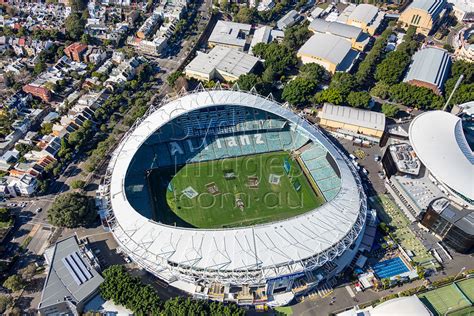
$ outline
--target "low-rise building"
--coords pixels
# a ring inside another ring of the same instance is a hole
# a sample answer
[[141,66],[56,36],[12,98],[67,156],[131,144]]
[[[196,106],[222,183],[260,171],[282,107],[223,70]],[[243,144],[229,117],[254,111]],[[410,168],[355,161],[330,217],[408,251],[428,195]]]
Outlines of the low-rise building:
[[322,109],[318,113],[319,125],[327,129],[337,135],[341,135],[350,137],[354,139],[359,139],[377,143],[379,142],[383,135],[385,130],[385,115],[382,113],[343,106],[338,106],[327,103],[325,103]]
[[240,75],[247,74],[251,72],[259,61],[259,58],[247,54],[231,48],[220,46],[215,46],[208,54],[202,53],[198,54],[185,68],[185,73],[187,77],[205,81],[216,80],[232,82],[238,79]]
[[447,4],[446,0],[415,0],[401,13],[399,20],[405,29],[411,26],[416,27],[418,33],[429,35],[433,29],[441,23],[447,11]]
[[474,12],[474,2],[471,0],[448,0],[448,3],[450,3],[453,9],[454,14],[458,20],[459,21],[470,22],[469,15],[472,15]]
[[429,88],[438,95],[442,94],[444,83],[448,76],[451,65],[451,59],[446,50],[434,47],[429,47],[420,50],[415,53],[412,59],[413,60],[410,66],[404,81],[410,84],[417,86]]
[[60,314],[77,315],[81,314],[84,306],[98,291],[103,279],[98,271],[100,267],[92,252],[79,243],[78,238],[74,235],[65,239],[59,241],[51,248],[46,250],[45,254],[45,258],[48,265],[48,274],[45,280],[40,302],[38,308],[40,315],[56,315]]
[[309,30],[316,34],[316,33],[327,34],[335,35],[347,40],[351,43],[352,48],[363,51],[369,42],[370,38],[368,34],[364,33],[360,27],[344,24],[337,22],[329,22],[322,19],[314,19],[309,26]]
[[368,4],[363,3],[356,6],[352,12],[348,15],[347,24],[350,25],[361,28],[365,32],[371,35],[374,35],[385,17],[385,13],[380,11],[376,6]]
[[337,71],[349,71],[358,55],[356,51],[352,49],[351,43],[347,40],[339,36],[323,33],[316,33],[299,49],[297,55],[301,60],[303,64],[310,63],[316,63],[324,67],[328,71],[333,74]]
[[32,84],[28,84],[24,86],[23,87],[23,91],[41,99],[46,102],[52,101],[51,100],[51,92],[46,88],[41,86],[37,86]]
[[76,42],[66,47],[64,50],[65,55],[70,59],[77,62],[80,62],[84,60],[84,57],[83,57],[86,52],[88,48],[88,45],[78,42]]
[[245,47],[247,39],[251,29],[251,25],[249,24],[238,23],[226,21],[219,20],[216,24],[208,40],[209,47],[213,47],[217,45],[237,49],[235,50],[243,51]]
[[295,10],[291,10],[286,14],[279,20],[277,22],[277,28],[283,31],[287,28],[288,28],[294,25],[302,19],[301,15]]

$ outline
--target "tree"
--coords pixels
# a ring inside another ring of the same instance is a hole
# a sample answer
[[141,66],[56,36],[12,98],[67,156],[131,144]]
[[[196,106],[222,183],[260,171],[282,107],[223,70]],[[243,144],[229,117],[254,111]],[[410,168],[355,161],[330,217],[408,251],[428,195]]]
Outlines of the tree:
[[243,23],[252,23],[255,19],[255,13],[256,13],[254,9],[245,6],[241,6],[238,11],[237,14],[234,15],[234,19],[236,22]]
[[6,309],[11,305],[12,301],[11,297],[10,297],[6,295],[0,294],[0,312],[1,314],[5,313]]
[[312,81],[316,83],[319,83],[326,76],[326,72],[325,68],[318,64],[314,63],[306,63],[308,64],[303,64],[300,68],[299,72],[299,76],[307,79]]
[[268,44],[260,43],[256,44],[253,48],[252,51],[255,55],[264,59],[265,61],[265,68],[272,67],[272,70],[277,74],[283,74],[284,70],[297,64],[297,60],[295,51],[281,44],[274,42]]
[[351,91],[357,90],[357,82],[354,77],[354,76],[348,73],[342,72],[336,72],[333,76],[330,83],[329,88],[339,90],[340,94],[345,98]]
[[382,111],[385,115],[387,117],[393,118],[397,115],[399,111],[399,107],[397,105],[385,103],[382,106]]
[[300,107],[307,105],[314,93],[317,86],[315,82],[301,77],[298,77],[293,80],[287,83],[284,88],[282,94],[282,98],[286,101],[295,106]]
[[388,98],[389,98],[390,93],[389,95],[390,86],[384,82],[378,82],[370,91],[370,93],[372,96],[380,98],[384,100]]
[[38,75],[47,69],[46,65],[43,61],[39,60],[35,65],[33,71],[35,75]]
[[172,87],[174,88],[176,81],[179,77],[184,76],[184,73],[180,71],[175,71],[169,75],[167,79],[167,83]]
[[80,39],[84,31],[85,23],[80,14],[76,13],[72,13],[66,18],[65,23],[65,28],[67,37],[71,39],[76,41]]
[[36,272],[37,268],[35,263],[30,263],[24,268],[20,270],[21,276],[23,279],[28,281],[32,279]]
[[375,79],[378,81],[382,81],[387,84],[392,85],[396,84],[400,82],[406,68],[410,62],[410,55],[404,52],[398,50],[389,53],[385,59],[377,66],[375,74]]
[[80,189],[84,188],[85,184],[85,181],[81,180],[73,180],[71,183],[71,187],[74,189]]
[[104,281],[100,286],[100,293],[103,298],[107,300],[111,300],[116,304],[122,305],[128,308],[138,315],[203,315],[218,316],[222,315],[233,316],[241,316],[245,315],[245,310],[234,304],[225,304],[218,302],[210,302],[181,297],[170,299],[165,302],[162,301],[155,290],[152,286],[143,284],[139,278],[131,276],[122,266],[114,265],[103,271]]
[[245,90],[250,91],[252,88],[257,86],[261,81],[259,77],[257,75],[250,73],[251,74],[246,74],[239,76],[238,80],[236,82],[241,90]]
[[329,88],[327,89],[317,93],[315,97],[315,101],[320,104],[327,102],[337,105],[342,104],[343,100],[342,94],[341,94],[340,90],[333,88]]
[[20,276],[18,275],[11,275],[4,281],[3,286],[13,292],[15,292],[23,288],[24,286],[24,282]]
[[56,226],[72,228],[87,225],[94,221],[97,215],[91,204],[91,202],[87,196],[79,193],[65,193],[56,198],[52,206],[48,211],[47,217],[49,222]]
[[371,100],[371,98],[368,92],[363,91],[361,92],[357,92],[353,91],[348,94],[347,98],[347,102],[351,107],[362,108],[368,108],[370,104]]
[[284,38],[282,42],[287,48],[294,50],[298,50],[310,37],[312,33],[308,28],[308,23],[301,24],[297,24],[291,27],[286,29],[284,33]]

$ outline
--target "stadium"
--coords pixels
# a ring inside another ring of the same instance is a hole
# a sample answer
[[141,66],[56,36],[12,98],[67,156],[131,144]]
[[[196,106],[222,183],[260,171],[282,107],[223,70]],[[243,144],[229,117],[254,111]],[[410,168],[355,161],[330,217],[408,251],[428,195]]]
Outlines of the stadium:
[[285,305],[295,297],[317,287],[341,272],[354,261],[364,234],[367,210],[366,199],[358,174],[345,157],[318,128],[285,106],[251,92],[217,89],[211,90],[198,89],[193,92],[163,101],[160,105],[152,107],[127,133],[112,155],[107,171],[106,181],[109,207],[107,221],[120,247],[136,263],[165,282],[198,298],[249,304]]

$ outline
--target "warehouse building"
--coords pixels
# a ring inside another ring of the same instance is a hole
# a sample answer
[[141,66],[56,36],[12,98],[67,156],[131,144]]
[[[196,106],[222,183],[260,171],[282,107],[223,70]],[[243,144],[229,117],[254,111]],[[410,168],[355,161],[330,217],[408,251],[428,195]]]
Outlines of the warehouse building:
[[351,43],[352,48],[363,51],[366,46],[369,42],[370,38],[368,34],[364,33],[360,27],[345,24],[337,22],[329,22],[322,19],[314,19],[309,26],[309,30],[315,33],[328,34],[335,35],[347,40]]
[[413,26],[417,28],[417,32],[427,36],[442,21],[447,11],[447,4],[446,0],[415,0],[401,13],[399,20],[406,30],[409,26]]
[[103,277],[96,271],[99,267],[98,263],[91,251],[84,248],[84,246],[79,244],[78,238],[74,235],[57,242],[55,246],[45,251],[45,259],[49,266],[49,270],[44,285],[38,309],[40,315],[80,315],[85,304],[98,292],[100,284],[103,282]]
[[346,138],[359,139],[375,143],[379,143],[385,131],[385,115],[382,113],[342,106],[338,106],[327,103],[325,103],[322,110],[318,112],[319,125],[332,132],[337,136],[342,136]]
[[247,74],[253,71],[253,70],[259,61],[259,58],[247,54],[231,48],[222,46],[216,46],[208,53],[200,53],[185,67],[185,73],[188,78],[194,78],[203,81],[217,80],[222,81],[232,82],[238,79],[240,75]]
[[236,49],[243,52],[245,47],[247,38],[250,33],[251,29],[251,25],[227,21],[219,20],[216,24],[208,40],[208,44],[211,48],[217,45],[223,46]]
[[286,14],[279,20],[277,22],[277,28],[283,31],[287,28],[288,28],[294,25],[302,19],[301,14],[300,16],[296,10],[291,10]]
[[428,47],[430,48],[425,48],[418,51],[414,54],[412,63],[406,76],[404,81],[415,86],[425,87],[430,89],[437,94],[441,95],[443,90],[443,86],[448,76],[451,65],[451,59],[446,50],[434,47]]
[[328,71],[333,74],[337,71],[349,71],[353,65],[358,55],[357,51],[353,50],[351,47],[351,43],[342,37],[330,34],[322,33],[316,33],[300,48],[297,54],[298,58],[300,58],[303,64],[310,63],[316,63],[324,67]]
[[377,7],[369,4],[358,4],[354,9],[348,17],[347,24],[353,26],[361,28],[365,32],[371,35],[374,35],[381,24],[385,16],[385,13],[380,11]]

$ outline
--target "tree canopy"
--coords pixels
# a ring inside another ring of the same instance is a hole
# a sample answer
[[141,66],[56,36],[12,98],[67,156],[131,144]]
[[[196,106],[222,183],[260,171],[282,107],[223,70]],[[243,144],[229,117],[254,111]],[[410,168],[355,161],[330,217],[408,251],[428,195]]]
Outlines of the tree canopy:
[[81,15],[78,13],[72,13],[66,18],[65,23],[66,36],[75,41],[76,41],[80,40],[84,31],[85,24],[85,20],[83,20]]
[[13,292],[17,291],[21,289],[25,286],[23,279],[18,275],[15,274],[10,276],[4,281],[3,286],[9,290]]
[[385,115],[387,117],[393,118],[397,115],[399,111],[399,107],[397,105],[386,103],[385,102],[382,106],[382,111]]
[[53,203],[52,207],[48,211],[48,219],[52,224],[56,226],[72,228],[86,225],[94,221],[97,215],[88,197],[79,193],[66,193],[57,197]]
[[284,33],[284,38],[282,44],[289,48],[293,50],[298,50],[310,37],[312,33],[308,28],[308,23],[303,23],[301,24],[297,24],[293,26],[286,29]]
[[241,90],[243,90],[250,91],[252,88],[257,86],[261,81],[261,80],[257,75],[250,73],[251,74],[246,74],[239,76],[238,80],[236,82]]
[[318,64],[314,63],[308,63],[302,65],[299,70],[299,76],[312,81],[316,83],[318,83],[322,81],[326,75],[326,71],[325,68]]
[[371,98],[368,92],[362,91],[359,92],[353,91],[348,94],[347,98],[347,102],[351,107],[362,108],[368,108],[370,104]]
[[286,101],[295,106],[300,107],[307,105],[314,93],[317,86],[315,82],[302,77],[298,77],[293,80],[287,83],[283,89],[282,98]]
[[270,67],[272,68],[274,72],[281,75],[288,68],[297,65],[297,60],[295,51],[281,44],[274,42],[268,44],[260,43],[256,44],[251,51],[257,56],[265,60],[265,68]]
[[342,104],[343,100],[342,94],[341,94],[340,90],[332,88],[328,88],[328,89],[318,92],[315,97],[315,101],[320,104],[327,102],[338,105]]
[[188,298],[178,298],[170,299],[164,302],[160,298],[157,293],[151,285],[144,285],[138,277],[134,277],[127,273],[123,266],[114,265],[103,271],[104,281],[100,287],[100,292],[102,297],[107,300],[111,300],[116,304],[120,304],[132,310],[135,314],[144,315],[152,314],[153,315],[217,315],[237,316],[244,315],[246,311],[234,304],[224,304],[217,302],[209,302],[198,300],[192,300]]
[[338,90],[343,97],[343,98],[347,97],[350,92],[352,91],[356,91],[358,86],[354,76],[348,73],[342,72],[336,72],[333,76],[331,82],[329,86],[329,88],[336,90]]

